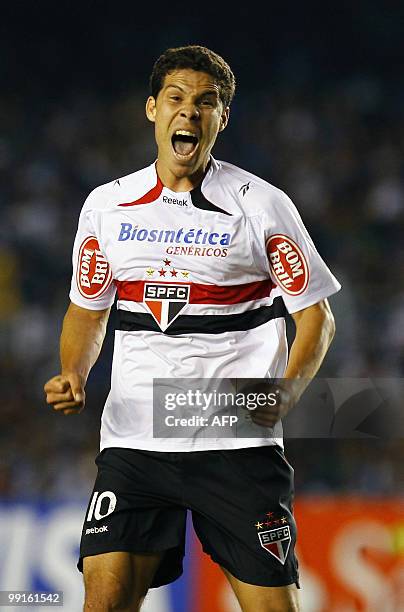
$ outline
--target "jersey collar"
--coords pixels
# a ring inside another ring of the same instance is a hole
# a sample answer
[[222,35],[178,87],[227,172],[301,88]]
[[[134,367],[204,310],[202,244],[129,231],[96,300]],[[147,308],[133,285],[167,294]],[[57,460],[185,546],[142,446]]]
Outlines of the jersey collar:
[[162,183],[161,179],[158,175],[156,166],[157,158],[150,167],[152,169],[153,179],[153,185],[157,186],[161,185],[163,190],[168,192],[175,197],[179,198],[186,195],[186,194],[190,194],[197,189],[201,190],[202,186],[209,181],[212,175],[218,168],[218,164],[216,160],[211,156],[210,156],[206,171],[201,181],[198,186],[193,189],[189,191],[183,192],[177,192],[170,189]]

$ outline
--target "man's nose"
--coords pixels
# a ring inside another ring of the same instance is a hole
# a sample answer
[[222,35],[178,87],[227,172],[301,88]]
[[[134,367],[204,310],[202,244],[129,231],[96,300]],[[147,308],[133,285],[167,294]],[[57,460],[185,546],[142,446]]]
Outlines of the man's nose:
[[191,103],[187,103],[182,106],[181,111],[181,113],[180,111],[181,116],[189,120],[194,120],[199,118],[200,114],[198,107],[195,104]]

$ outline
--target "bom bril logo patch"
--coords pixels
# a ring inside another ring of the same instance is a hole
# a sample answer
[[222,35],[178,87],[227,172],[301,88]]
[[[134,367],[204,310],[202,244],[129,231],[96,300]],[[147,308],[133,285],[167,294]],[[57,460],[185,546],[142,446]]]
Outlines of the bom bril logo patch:
[[285,235],[277,234],[269,238],[267,245],[267,250],[271,267],[272,270],[280,287],[288,294],[296,296],[304,292],[308,284],[309,278],[309,269],[304,255],[298,245],[289,237]]
[[93,236],[88,236],[82,243],[79,251],[77,271],[77,286],[82,296],[88,299],[94,299],[102,295],[109,286],[112,280],[112,272],[108,263],[100,250],[97,238]]

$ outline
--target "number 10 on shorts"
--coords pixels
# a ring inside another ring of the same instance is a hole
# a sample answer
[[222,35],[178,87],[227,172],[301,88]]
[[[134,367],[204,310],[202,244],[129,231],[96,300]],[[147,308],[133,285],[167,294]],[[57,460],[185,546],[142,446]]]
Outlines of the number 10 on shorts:
[[110,491],[105,491],[100,494],[97,490],[93,494],[90,504],[86,521],[88,522],[92,520],[93,516],[96,520],[100,520],[104,518],[113,512],[116,506],[117,499],[114,493]]

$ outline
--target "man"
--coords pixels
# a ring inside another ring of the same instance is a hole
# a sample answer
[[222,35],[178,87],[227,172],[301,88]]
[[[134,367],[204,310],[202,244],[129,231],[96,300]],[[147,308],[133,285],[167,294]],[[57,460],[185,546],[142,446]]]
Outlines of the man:
[[[78,568],[84,570],[85,610],[138,610],[147,590],[175,580],[182,572],[186,510],[191,508],[194,527],[206,553],[221,566],[245,612],[298,611],[298,574],[294,548],[296,530],[292,512],[292,469],[283,454],[279,419],[296,403],[309,379],[316,374],[334,334],[334,321],[326,298],[340,287],[318,254],[293,204],[284,193],[248,172],[210,156],[218,133],[226,128],[235,87],[234,75],[221,57],[204,47],[190,46],[167,50],[154,65],[145,115],[154,125],[159,158],[153,165],[93,190],[82,209],[74,248],[71,299],[61,334],[61,373],[46,383],[47,402],[64,414],[77,414],[84,408],[86,379],[100,352],[111,305],[117,292],[119,321],[116,333],[110,392],[103,413],[101,429],[101,453],[97,456],[98,474],[84,522]],[[262,436],[215,438],[209,437],[153,438],[153,378],[282,378],[291,379],[291,384],[278,386],[279,402],[257,408],[251,415]],[[287,362],[285,305],[296,323],[296,336]]]

